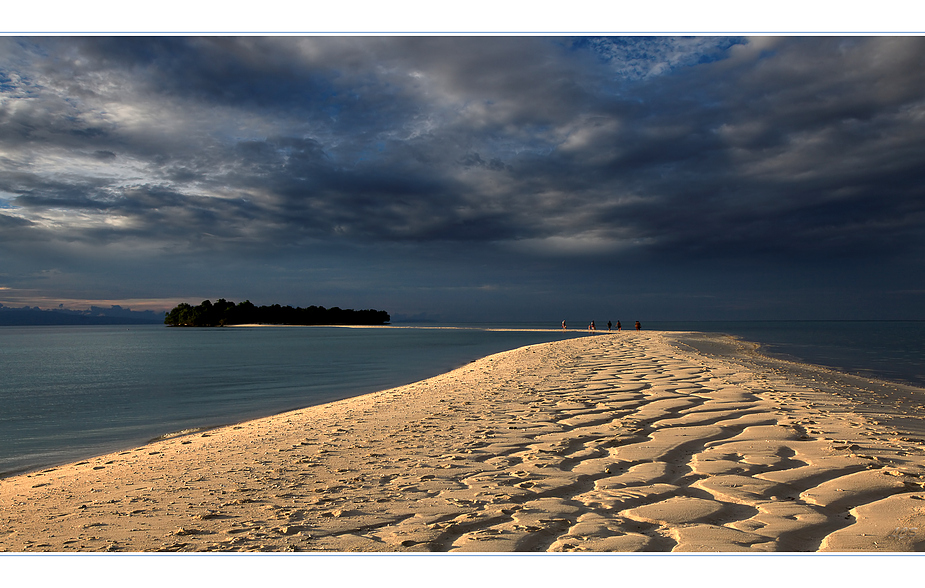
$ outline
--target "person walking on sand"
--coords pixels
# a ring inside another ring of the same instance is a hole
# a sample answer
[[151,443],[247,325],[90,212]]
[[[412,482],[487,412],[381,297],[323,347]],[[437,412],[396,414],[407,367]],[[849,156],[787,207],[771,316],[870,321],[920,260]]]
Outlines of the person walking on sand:
[[607,326],[608,327],[608,331],[612,331],[612,322],[610,321],[608,321]]
[[616,324],[616,327],[618,331],[620,331],[622,330],[622,326],[620,321],[618,320]]
[[638,331],[642,330],[641,329],[641,325],[639,321],[636,321],[635,324],[635,329]]

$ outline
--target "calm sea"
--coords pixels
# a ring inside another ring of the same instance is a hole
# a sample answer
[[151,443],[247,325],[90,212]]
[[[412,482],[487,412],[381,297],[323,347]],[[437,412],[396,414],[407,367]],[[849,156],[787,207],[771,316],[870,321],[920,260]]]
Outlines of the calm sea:
[[[129,326],[0,327],[0,476],[67,462],[142,444],[163,435],[240,421],[392,387],[430,377],[489,354],[526,345],[585,335],[588,331],[486,331],[487,324],[456,329],[400,328],[373,329],[278,327],[216,329],[172,329],[157,325]],[[653,322],[642,325],[648,330],[687,330],[728,333],[761,344],[764,352],[860,374],[925,386],[925,322]],[[547,328],[556,324],[510,325],[514,328]]]
[[405,384],[442,373],[486,355],[527,345],[584,335],[580,332],[488,331],[481,329],[371,329],[304,327],[276,327],[208,329],[178,329],[155,325],[125,326],[54,326],[0,327],[0,476],[80,459],[146,443],[153,438],[187,430],[232,423]]
[[848,373],[925,387],[925,321],[740,321],[690,322],[653,322],[647,327],[663,330],[683,330],[726,333],[761,344],[761,352],[767,355],[834,368]]

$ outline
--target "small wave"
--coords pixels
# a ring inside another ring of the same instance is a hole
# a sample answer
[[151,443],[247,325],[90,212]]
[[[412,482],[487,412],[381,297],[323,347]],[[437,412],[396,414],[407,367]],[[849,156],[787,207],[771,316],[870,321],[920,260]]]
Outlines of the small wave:
[[167,440],[175,438],[194,434],[218,428],[215,426],[211,426],[209,427],[201,427],[186,429],[179,431],[166,433],[151,439],[147,442],[148,444]]

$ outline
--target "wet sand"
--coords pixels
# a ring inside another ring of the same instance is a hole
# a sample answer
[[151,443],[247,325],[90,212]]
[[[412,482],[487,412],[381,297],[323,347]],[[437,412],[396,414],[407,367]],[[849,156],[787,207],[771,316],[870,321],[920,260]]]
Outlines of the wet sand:
[[[746,345],[713,336],[679,333],[621,332],[535,345],[487,357],[448,373],[415,384],[151,444],[65,466],[0,480],[0,551],[407,551],[568,552],[693,551],[697,552],[918,551],[925,546],[925,441],[896,428],[896,423],[854,396],[849,385],[754,355]],[[896,407],[894,415],[920,427],[920,417]]]

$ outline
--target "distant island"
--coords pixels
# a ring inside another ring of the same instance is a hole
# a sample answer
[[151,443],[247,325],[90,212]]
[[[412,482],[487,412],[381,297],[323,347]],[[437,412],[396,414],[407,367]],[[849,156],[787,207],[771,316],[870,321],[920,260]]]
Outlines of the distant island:
[[390,316],[387,312],[373,309],[363,310],[343,309],[336,307],[328,308],[312,306],[306,308],[275,305],[267,306],[256,306],[248,300],[237,304],[221,299],[213,303],[207,299],[197,306],[181,303],[166,314],[163,323],[172,326],[213,327],[248,324],[297,325],[380,325],[390,322]]

